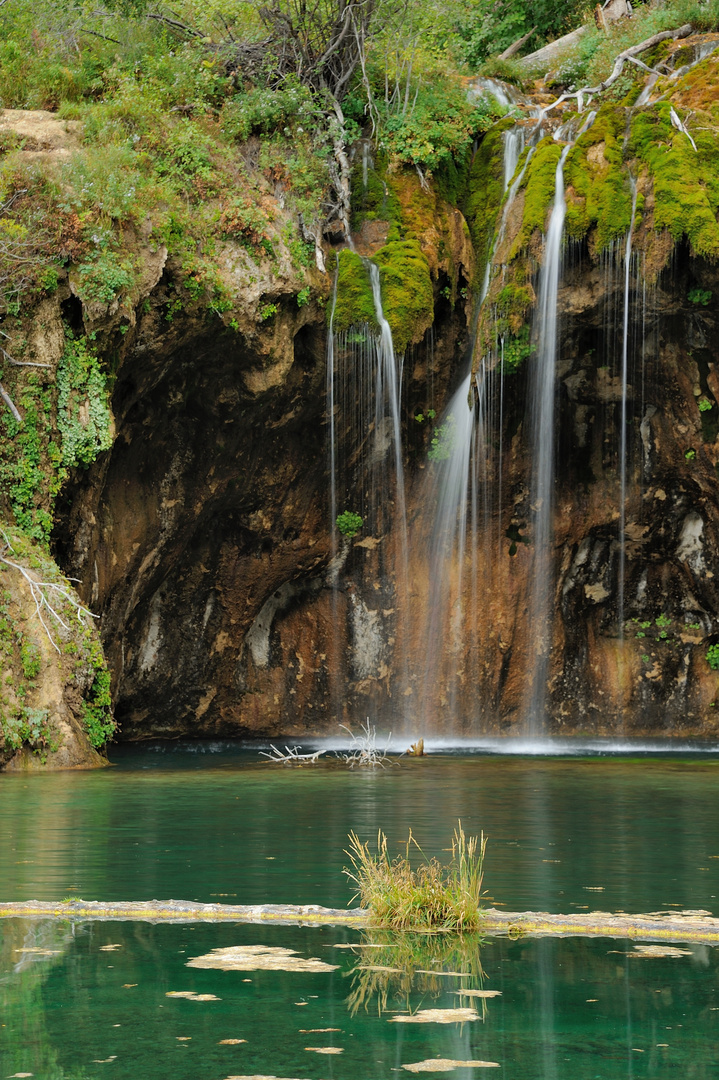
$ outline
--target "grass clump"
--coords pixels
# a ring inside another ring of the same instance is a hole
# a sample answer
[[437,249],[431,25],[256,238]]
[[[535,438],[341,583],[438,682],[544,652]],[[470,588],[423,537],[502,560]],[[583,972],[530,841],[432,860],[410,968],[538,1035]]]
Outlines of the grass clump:
[[[481,925],[483,866],[487,840],[482,832],[479,837],[467,837],[459,820],[452,839],[450,864],[444,867],[436,858],[426,859],[410,830],[404,853],[390,860],[387,837],[379,830],[376,854],[371,852],[369,844],[362,842],[354,832],[349,835],[350,847],[348,853],[353,868],[344,871],[357,888],[356,895],[362,906],[368,908],[373,925],[391,929],[431,932],[458,932],[475,930]],[[423,860],[415,870],[411,867],[409,856],[411,846],[417,849]]]

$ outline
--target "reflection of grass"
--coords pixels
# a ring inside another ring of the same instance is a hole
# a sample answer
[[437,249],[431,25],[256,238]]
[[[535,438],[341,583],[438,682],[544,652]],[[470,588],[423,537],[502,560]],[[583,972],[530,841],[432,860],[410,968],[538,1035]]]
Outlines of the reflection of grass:
[[[480,955],[481,938],[477,935],[432,935],[407,933],[399,935],[384,931],[371,931],[364,936],[356,951],[357,963],[350,973],[353,977],[352,989],[346,1003],[353,1016],[361,1008],[367,1009],[376,1000],[378,1015],[390,1008],[408,1008],[411,991],[436,999],[443,991],[461,989],[480,989],[484,976]],[[441,972],[457,973],[454,978]],[[483,1016],[487,1004],[482,1001]],[[454,980],[461,977],[459,984]]]
[[[379,831],[376,855],[370,852],[369,844],[361,842],[355,833],[350,834],[350,848],[349,853],[353,869],[344,871],[355,884],[361,905],[369,909],[372,922],[376,925],[399,930],[458,931],[476,930],[481,923],[483,867],[486,844],[485,836],[467,838],[459,821],[452,840],[450,866],[443,867],[436,858],[426,859],[410,830],[404,854],[390,861],[386,836]],[[421,854],[423,861],[416,869],[412,869],[409,858],[411,844]]]

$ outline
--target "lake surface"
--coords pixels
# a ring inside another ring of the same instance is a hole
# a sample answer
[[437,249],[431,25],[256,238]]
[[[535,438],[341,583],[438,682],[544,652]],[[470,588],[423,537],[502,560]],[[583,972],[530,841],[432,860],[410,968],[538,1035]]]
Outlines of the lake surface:
[[[606,939],[470,940],[458,951],[446,941],[385,938],[336,928],[67,923],[8,920],[1,924],[0,981],[0,1077],[29,1072],[40,1079],[211,1080],[250,1076],[351,1080],[414,1075],[401,1067],[435,1057],[497,1062],[498,1069],[466,1068],[443,1074],[464,1080],[492,1074],[518,1080],[615,1080],[626,1077],[716,1077],[719,1066],[719,989],[715,948],[681,945],[679,956],[639,956],[633,944]],[[115,767],[100,772],[29,776],[4,775],[0,781],[0,899],[180,899],[234,903],[315,903],[344,907],[352,893],[341,873],[349,830],[371,840],[382,827],[397,848],[411,826],[426,854],[443,856],[458,816],[468,831],[490,835],[485,881],[492,897],[509,909],[642,911],[694,908],[719,913],[719,760],[715,754],[615,757],[433,756],[370,772],[333,765],[290,770],[260,763],[256,749],[174,745],[114,750]],[[227,971],[187,968],[187,960],[217,948],[248,944],[283,947],[334,966],[331,971]],[[477,1020],[450,1024],[397,1022],[391,1018],[414,1010],[458,1007],[476,1007]],[[502,995],[486,999],[458,996],[465,989],[497,989]],[[209,994],[220,1000],[167,998],[173,992]],[[305,1047],[342,1049],[340,1054],[320,1054]]]

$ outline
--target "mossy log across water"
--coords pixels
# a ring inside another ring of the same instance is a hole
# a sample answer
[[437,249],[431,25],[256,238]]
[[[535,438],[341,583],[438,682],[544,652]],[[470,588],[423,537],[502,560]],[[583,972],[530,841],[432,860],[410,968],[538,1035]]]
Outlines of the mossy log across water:
[[[183,901],[104,902],[77,900],[61,902],[26,901],[0,904],[0,918],[24,918],[107,921],[272,923],[314,925],[340,925],[361,928],[370,926],[370,913],[363,909],[338,909],[312,905],[232,905],[192,903]],[[533,936],[579,936],[625,938],[653,941],[719,942],[719,919],[705,912],[656,912],[632,915],[597,912],[570,915],[541,912],[502,912],[489,907],[483,914],[481,932],[488,935]]]

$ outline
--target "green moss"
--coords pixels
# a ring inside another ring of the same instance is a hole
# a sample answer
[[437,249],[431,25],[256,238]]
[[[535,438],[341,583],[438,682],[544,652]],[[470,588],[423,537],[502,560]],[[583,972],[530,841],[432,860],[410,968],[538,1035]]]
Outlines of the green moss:
[[377,327],[374,303],[368,270],[362,259],[356,254],[348,249],[340,251],[338,262],[337,296],[334,310],[333,327],[336,333],[347,330],[353,325],[357,326],[366,324]]
[[577,142],[568,155],[565,167],[565,183],[569,189],[567,203],[566,232],[571,239],[582,239],[593,227],[595,251],[602,251],[614,240],[628,231],[631,218],[632,197],[628,174],[623,165],[623,147],[627,124],[627,114],[624,108],[608,105],[600,111],[593,125]]
[[719,226],[715,217],[719,206],[719,147],[715,132],[697,129],[694,135],[698,152],[694,152],[688,137],[671,126],[669,102],[660,102],[652,109],[640,110],[632,120],[630,150],[646,167],[653,181],[655,201],[654,208],[654,229],[666,229],[676,242],[686,236],[695,254],[711,259],[719,257]]
[[534,293],[530,286],[515,281],[505,285],[497,297],[496,304],[497,324],[499,333],[517,335],[524,324],[528,313],[534,302]]
[[510,259],[526,246],[535,230],[544,232],[548,212],[554,198],[556,182],[556,169],[562,150],[561,146],[551,139],[545,139],[538,146],[528,166],[524,181],[524,206],[521,226],[510,253]]
[[377,254],[374,261],[379,265],[383,308],[392,331],[394,346],[397,353],[403,353],[409,344],[419,342],[432,324],[434,316],[434,298],[429,264],[416,239],[388,243]]
[[474,247],[480,261],[487,260],[498,214],[503,198],[503,183],[504,153],[503,132],[514,122],[510,120],[497,123],[486,133],[475,155],[469,172],[468,195],[464,209]]

